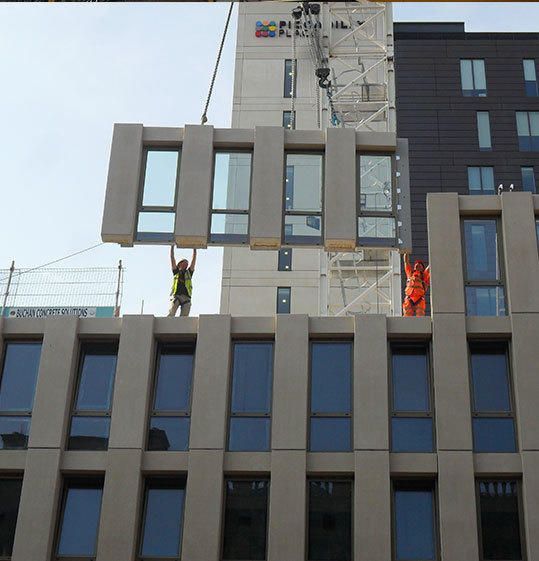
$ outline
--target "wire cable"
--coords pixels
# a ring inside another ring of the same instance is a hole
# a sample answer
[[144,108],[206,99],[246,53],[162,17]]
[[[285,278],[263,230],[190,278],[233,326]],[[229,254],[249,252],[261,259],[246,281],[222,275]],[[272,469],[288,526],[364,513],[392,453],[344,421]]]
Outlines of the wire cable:
[[213,74],[210,85],[209,90],[204,109],[203,113],[201,117],[201,124],[204,125],[208,121],[207,114],[213,90],[214,85],[216,78],[224,44],[226,39],[227,32],[230,20],[234,5],[234,1],[230,2],[230,7],[226,21],[220,45]]

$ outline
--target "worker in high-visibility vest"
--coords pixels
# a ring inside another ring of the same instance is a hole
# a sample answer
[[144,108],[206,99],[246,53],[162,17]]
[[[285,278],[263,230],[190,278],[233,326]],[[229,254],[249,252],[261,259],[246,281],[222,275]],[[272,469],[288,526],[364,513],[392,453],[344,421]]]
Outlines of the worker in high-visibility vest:
[[413,269],[410,263],[408,254],[404,254],[405,271],[407,279],[405,291],[405,297],[403,303],[403,315],[407,317],[414,316],[425,317],[426,305],[426,300],[425,296],[430,284],[430,264],[426,269],[422,260],[416,260],[414,264]]
[[196,257],[196,249],[194,249],[190,265],[186,259],[181,260],[176,264],[174,253],[174,245],[171,245],[170,254],[171,264],[173,276],[173,282],[171,292],[171,302],[169,310],[168,317],[174,317],[179,307],[181,308],[180,316],[188,316],[191,308],[192,286],[192,277],[195,271]]

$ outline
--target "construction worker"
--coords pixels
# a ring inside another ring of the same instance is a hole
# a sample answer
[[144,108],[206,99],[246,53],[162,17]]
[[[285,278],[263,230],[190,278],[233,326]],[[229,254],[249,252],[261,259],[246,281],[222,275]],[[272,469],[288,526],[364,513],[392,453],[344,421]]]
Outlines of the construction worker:
[[416,260],[413,269],[410,263],[408,254],[404,254],[405,271],[407,279],[405,291],[405,296],[403,304],[403,315],[407,317],[414,316],[422,317],[425,316],[426,306],[426,301],[425,296],[430,284],[430,264],[426,269],[422,260]]
[[171,293],[171,302],[168,317],[174,317],[177,311],[178,307],[181,307],[181,316],[188,316],[191,308],[192,284],[192,277],[195,271],[196,257],[196,249],[194,249],[190,265],[186,259],[181,260],[176,264],[174,253],[174,244],[172,244],[170,250],[170,255],[173,277],[173,281]]

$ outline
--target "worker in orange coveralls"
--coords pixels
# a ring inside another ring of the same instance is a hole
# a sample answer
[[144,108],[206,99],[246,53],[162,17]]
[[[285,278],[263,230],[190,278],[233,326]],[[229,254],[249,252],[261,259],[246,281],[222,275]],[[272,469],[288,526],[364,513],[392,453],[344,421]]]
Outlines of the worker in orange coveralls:
[[415,261],[413,269],[410,263],[408,254],[404,254],[405,271],[407,279],[405,291],[405,296],[403,304],[403,313],[405,317],[416,316],[421,317],[425,316],[426,306],[426,301],[425,296],[430,284],[430,264],[426,269],[423,261],[419,260]]

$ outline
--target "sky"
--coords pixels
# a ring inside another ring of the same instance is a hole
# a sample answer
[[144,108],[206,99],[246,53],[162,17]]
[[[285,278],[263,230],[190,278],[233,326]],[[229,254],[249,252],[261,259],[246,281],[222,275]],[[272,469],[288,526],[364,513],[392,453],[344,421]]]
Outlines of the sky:
[[[187,123],[199,123],[229,3],[183,3],[0,3],[0,210],[0,269],[7,269],[13,259],[19,268],[34,267],[99,243],[107,170],[113,122],[121,122],[160,126],[182,126]],[[128,248],[107,244],[56,265],[70,267],[116,267],[120,258],[126,268],[122,313],[140,313],[144,300],[144,313],[166,315],[171,277],[167,246],[152,246]],[[394,21],[465,21],[467,31],[539,31],[539,3],[394,3]],[[222,249],[213,248],[199,252],[194,287],[192,315],[219,312]],[[230,127],[236,28],[236,7],[228,35],[209,113],[209,123],[217,127]],[[177,250],[177,257],[190,257],[190,251]]]

